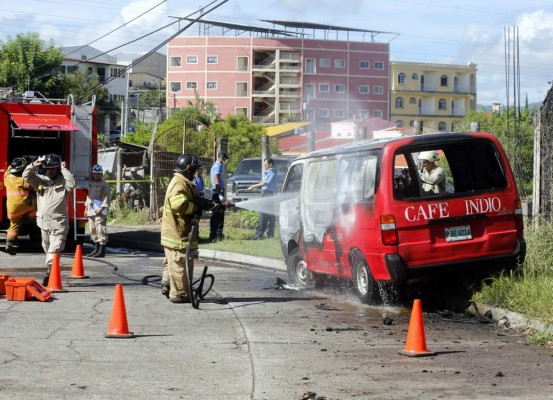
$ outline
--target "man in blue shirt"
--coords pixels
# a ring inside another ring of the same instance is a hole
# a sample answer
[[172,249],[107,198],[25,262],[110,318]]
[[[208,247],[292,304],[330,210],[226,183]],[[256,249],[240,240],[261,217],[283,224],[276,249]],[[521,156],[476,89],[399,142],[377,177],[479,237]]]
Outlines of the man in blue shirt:
[[[213,196],[218,195],[221,201],[224,199],[225,189],[225,183],[223,179],[223,163],[229,159],[227,152],[220,152],[217,159],[211,168],[210,175],[210,180],[213,191]],[[212,241],[224,240],[223,230],[224,224],[224,211],[213,211],[210,220],[210,235],[209,239]]]
[[[246,190],[248,192],[255,188],[262,187],[262,197],[271,196],[277,192],[277,172],[273,167],[273,160],[267,157],[264,161],[264,173],[263,180],[256,184],[249,186]],[[259,220],[255,235],[251,240],[258,240],[262,238],[264,232],[267,231],[267,238],[271,238],[274,237],[275,222],[276,218],[275,215],[264,213],[259,213]]]

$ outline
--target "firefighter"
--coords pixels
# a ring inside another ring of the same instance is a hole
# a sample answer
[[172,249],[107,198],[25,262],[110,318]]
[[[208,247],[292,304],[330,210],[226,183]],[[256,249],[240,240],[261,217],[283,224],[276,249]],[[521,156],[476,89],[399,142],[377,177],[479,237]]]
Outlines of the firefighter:
[[7,206],[7,216],[10,220],[10,225],[7,232],[6,245],[6,252],[12,255],[16,255],[15,246],[18,237],[22,222],[26,219],[34,219],[36,215],[36,200],[35,193],[27,182],[23,179],[22,175],[23,171],[27,165],[27,159],[18,157],[13,160],[9,169],[4,173],[4,185],[6,189],[7,197],[6,208]]
[[[67,203],[68,193],[75,188],[75,180],[72,174],[66,167],[66,163],[56,154],[48,154],[27,166],[23,172],[23,177],[37,193],[37,225],[41,228],[42,246],[46,254],[46,275],[42,284],[47,284],[54,255],[64,251],[66,239],[69,229],[69,221]],[[44,168],[44,175],[36,173],[39,167]]]
[[86,255],[89,257],[100,258],[104,258],[106,245],[108,241],[107,230],[107,217],[110,200],[110,189],[109,185],[103,178],[103,169],[101,165],[95,164],[91,170],[91,180],[89,184],[87,198],[85,206],[85,215],[88,216],[91,239],[95,246],[94,250]]
[[[164,260],[164,272],[162,282],[162,293],[166,294],[168,289],[170,301],[174,303],[190,303],[191,289],[185,273],[186,261],[186,251],[192,226],[198,223],[199,214],[202,210],[202,199],[198,196],[194,185],[192,181],[195,173],[200,164],[199,159],[191,154],[183,154],[178,158],[174,175],[168,186],[165,196],[161,229],[161,244],[164,248],[167,266]],[[189,273],[192,277],[194,266],[193,253],[198,247],[197,234],[190,244]]]

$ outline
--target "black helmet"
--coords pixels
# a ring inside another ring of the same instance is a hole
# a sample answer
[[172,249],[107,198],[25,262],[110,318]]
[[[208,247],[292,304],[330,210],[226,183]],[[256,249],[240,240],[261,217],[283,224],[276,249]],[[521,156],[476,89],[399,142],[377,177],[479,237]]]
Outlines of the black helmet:
[[56,168],[60,167],[61,163],[61,159],[58,155],[54,154],[47,154],[42,162],[42,166],[47,169],[52,168]]
[[22,172],[27,165],[27,161],[25,158],[21,157],[17,157],[12,161],[10,170],[8,171],[12,174],[18,174]]
[[181,173],[188,171],[193,175],[197,169],[201,164],[198,158],[193,155],[189,154],[182,154],[178,159],[176,165],[175,171]]

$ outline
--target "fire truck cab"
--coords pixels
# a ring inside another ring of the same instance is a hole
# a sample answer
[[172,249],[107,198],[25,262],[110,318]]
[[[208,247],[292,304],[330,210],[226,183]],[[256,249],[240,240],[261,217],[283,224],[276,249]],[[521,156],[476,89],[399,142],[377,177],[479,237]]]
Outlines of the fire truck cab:
[[[75,105],[71,94],[65,99],[46,99],[36,92],[28,91],[23,96],[0,100],[0,229],[4,230],[8,228],[10,222],[6,214],[6,190],[3,183],[3,176],[15,157],[25,157],[29,163],[46,154],[51,153],[58,154],[67,164],[76,181],[76,187],[70,195],[69,206],[70,229],[67,240],[68,245],[82,241],[87,220],[84,216],[84,209],[91,167],[97,160],[97,129],[95,103],[95,97],[91,102],[81,105]],[[40,239],[40,231],[34,221],[21,228],[20,236],[30,235],[32,239]]]

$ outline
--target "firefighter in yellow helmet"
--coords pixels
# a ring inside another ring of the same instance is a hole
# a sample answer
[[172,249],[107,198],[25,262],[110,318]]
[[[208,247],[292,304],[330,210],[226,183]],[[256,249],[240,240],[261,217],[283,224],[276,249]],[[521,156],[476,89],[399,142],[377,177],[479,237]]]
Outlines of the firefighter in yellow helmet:
[[89,226],[91,239],[95,246],[92,252],[87,254],[88,257],[101,258],[105,257],[105,249],[108,241],[107,230],[107,218],[110,199],[110,189],[109,185],[103,178],[103,169],[101,165],[97,164],[91,168],[91,180],[89,184],[87,198],[85,206],[85,214],[89,221]]
[[30,185],[23,179],[22,175],[23,171],[27,165],[27,160],[22,157],[17,157],[12,162],[9,169],[4,173],[4,185],[6,189],[7,199],[6,208],[7,206],[7,216],[10,220],[10,225],[7,232],[6,245],[6,252],[12,255],[16,255],[15,245],[19,234],[22,222],[26,219],[34,220],[36,213],[36,196]]
[[[166,260],[163,265],[162,292],[174,303],[185,303],[191,301],[191,289],[185,275],[186,259],[186,250],[193,224],[198,224],[197,216],[201,209],[201,200],[197,195],[195,187],[192,182],[195,172],[200,165],[200,161],[194,156],[190,154],[183,154],[178,158],[174,175],[167,188],[164,202],[161,229],[161,244],[164,248]],[[193,253],[198,247],[197,234],[190,243],[189,276],[193,274],[194,264]]]

